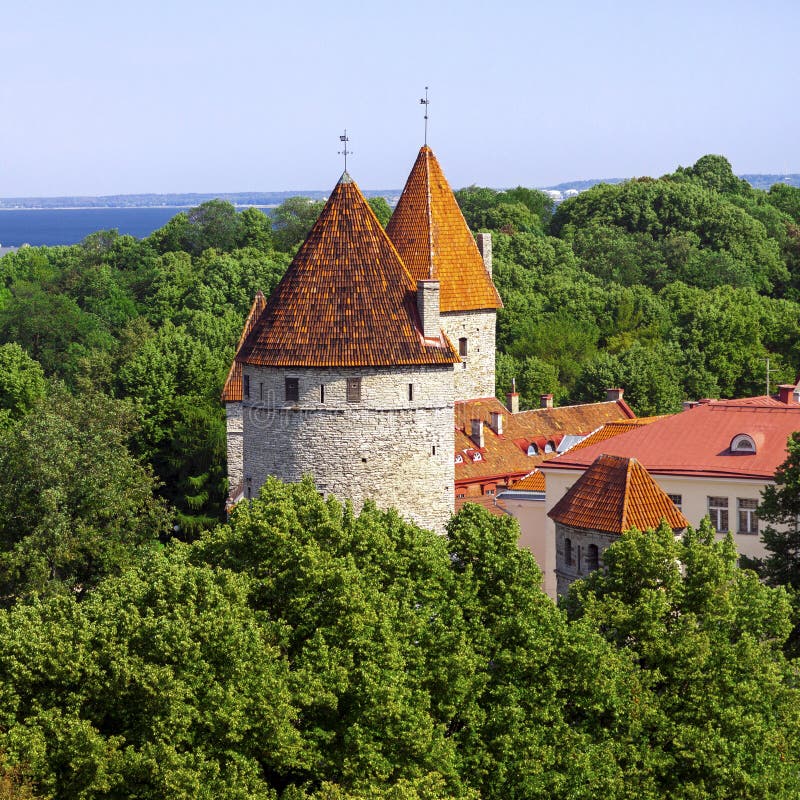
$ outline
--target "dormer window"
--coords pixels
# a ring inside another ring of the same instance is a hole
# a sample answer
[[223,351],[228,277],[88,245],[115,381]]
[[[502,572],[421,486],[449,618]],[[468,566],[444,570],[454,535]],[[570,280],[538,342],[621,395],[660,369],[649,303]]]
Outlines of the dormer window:
[[460,453],[455,455],[455,464],[459,464],[463,463],[463,457]]
[[534,456],[538,455],[538,449],[535,444],[532,443],[528,445],[527,451],[527,455],[530,456]]
[[482,456],[480,452],[475,452],[472,457],[472,458],[474,462],[481,461],[482,461]]
[[756,446],[754,440],[750,435],[742,433],[735,436],[732,440],[730,446],[731,453],[752,454],[756,454]]
[[545,445],[544,452],[547,454],[554,452],[556,448],[554,442],[550,441],[548,441]]

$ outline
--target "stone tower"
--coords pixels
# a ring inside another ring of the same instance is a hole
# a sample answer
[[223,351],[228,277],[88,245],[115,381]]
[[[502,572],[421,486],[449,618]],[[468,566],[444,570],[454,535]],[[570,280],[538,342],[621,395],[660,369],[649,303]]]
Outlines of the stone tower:
[[491,240],[489,234],[479,234],[479,250],[432,150],[426,145],[421,148],[396,208],[387,227],[387,232],[408,269],[416,280],[435,280],[440,282],[441,325],[445,333],[458,349],[460,358],[454,369],[455,400],[495,396],[495,343],[496,311],[502,304],[491,277]]
[[642,531],[657,528],[664,519],[677,535],[690,524],[644,467],[634,458],[601,454],[548,513],[555,523],[556,535],[556,566],[557,594],[565,595],[574,581],[602,567],[602,556],[606,549],[623,534],[634,527]]
[[367,498],[384,507],[392,506],[418,523],[441,532],[454,509],[453,365],[462,359],[439,325],[440,282],[427,276],[418,282],[410,273],[353,180],[345,173],[332,193],[318,219],[278,286],[265,304],[237,353],[236,362],[241,368],[243,467],[242,496],[253,497],[269,475],[291,482],[312,473],[320,490],[352,501],[357,510]]
[[[243,449],[242,364],[234,360],[229,371],[221,396],[221,400],[226,409],[227,468],[228,475],[229,491],[230,496],[240,496],[243,491]],[[267,300],[259,289],[247,317],[237,348],[237,355],[264,308]]]

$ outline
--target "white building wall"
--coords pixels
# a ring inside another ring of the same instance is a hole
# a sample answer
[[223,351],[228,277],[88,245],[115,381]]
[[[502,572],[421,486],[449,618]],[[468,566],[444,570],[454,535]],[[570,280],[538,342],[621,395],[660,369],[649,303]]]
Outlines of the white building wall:
[[[520,529],[519,548],[530,550],[543,573],[542,590],[552,598],[556,598],[555,557],[552,551],[554,543],[548,548],[548,540],[545,535],[545,499],[537,499],[534,492],[516,492],[512,490],[502,493],[503,505],[518,522]],[[530,498],[519,497],[523,494],[529,494]]]
[[[343,369],[294,369],[262,368],[246,365],[243,373],[249,379],[250,397],[243,401],[245,496],[255,496],[269,474],[286,481],[297,481],[305,474],[313,475],[320,490],[344,500],[351,499],[357,512],[368,498],[374,500],[380,508],[395,507],[404,516],[427,528],[442,532],[454,509],[454,472],[453,375],[451,364],[438,367],[414,367]],[[347,377],[361,377],[361,402],[346,402]],[[299,379],[299,401],[285,402],[285,378]],[[409,400],[409,384],[413,385],[413,397]],[[324,401],[319,392],[324,384]]]
[[442,328],[458,350],[460,338],[467,338],[467,356],[459,363],[454,365],[454,387],[456,400],[463,400],[495,396],[495,345],[496,311],[491,309],[473,311],[441,313],[440,318]]

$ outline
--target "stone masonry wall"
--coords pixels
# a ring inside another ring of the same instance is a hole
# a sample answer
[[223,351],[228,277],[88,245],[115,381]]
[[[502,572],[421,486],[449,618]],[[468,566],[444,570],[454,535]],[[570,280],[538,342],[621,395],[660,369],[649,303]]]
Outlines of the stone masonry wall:
[[227,402],[226,407],[227,451],[227,462],[229,490],[235,490],[243,480],[243,425],[242,404],[238,402]]
[[[593,530],[573,528],[556,522],[556,561],[557,595],[566,595],[572,582],[589,574],[590,570],[587,563],[587,554],[589,545],[593,544],[598,547],[598,564],[602,569],[602,559],[604,551],[619,537],[613,534]],[[567,564],[565,556],[565,541],[568,537],[572,542],[572,564]]]
[[[305,474],[313,475],[320,490],[344,500],[350,498],[357,512],[366,499],[373,499],[380,508],[393,506],[405,517],[442,534],[454,507],[454,447],[453,374],[450,365],[438,367],[412,367],[348,369],[292,369],[262,368],[245,365],[244,372],[250,383],[250,398],[243,401],[245,496],[255,496],[269,474],[286,481],[297,481]],[[346,400],[346,378],[361,377],[361,402],[351,403]],[[285,402],[285,378],[299,379],[299,401]],[[413,385],[413,396],[409,400],[409,384]],[[324,401],[319,390],[324,384]]]
[[495,342],[496,312],[492,310],[476,310],[478,311],[442,313],[440,317],[442,327],[455,347],[459,348],[459,339],[463,337],[467,339],[467,356],[462,362],[454,366],[454,378],[455,400],[463,400],[495,396]]

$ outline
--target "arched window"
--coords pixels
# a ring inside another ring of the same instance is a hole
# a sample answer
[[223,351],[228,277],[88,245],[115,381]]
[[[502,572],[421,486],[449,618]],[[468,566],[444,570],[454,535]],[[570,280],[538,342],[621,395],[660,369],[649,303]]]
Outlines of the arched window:
[[564,544],[564,550],[565,564],[572,566],[573,562],[572,543],[570,538],[566,538]]
[[533,456],[538,455],[538,449],[535,444],[531,443],[528,447],[527,451],[527,455],[529,456]]
[[554,442],[550,441],[547,441],[544,450],[545,453],[550,453],[554,452],[556,448]]
[[597,545],[593,544],[590,544],[587,549],[587,567],[589,571],[593,571],[599,569],[599,553]]
[[756,453],[756,446],[752,437],[747,434],[742,433],[735,436],[732,440],[730,446],[731,453],[739,453],[752,454]]

